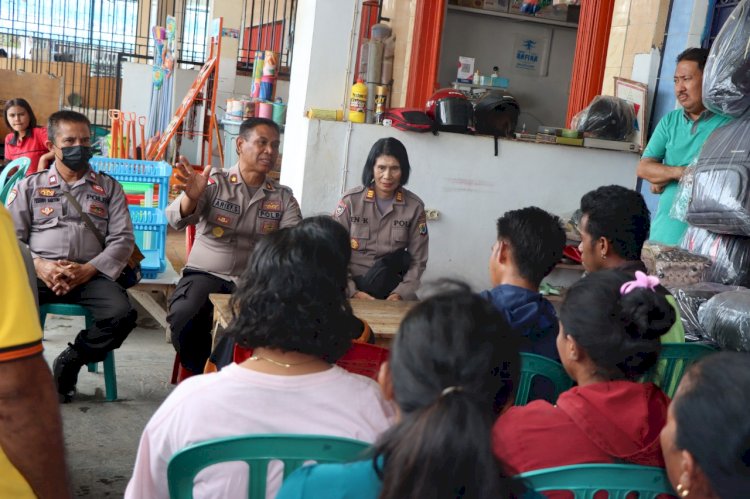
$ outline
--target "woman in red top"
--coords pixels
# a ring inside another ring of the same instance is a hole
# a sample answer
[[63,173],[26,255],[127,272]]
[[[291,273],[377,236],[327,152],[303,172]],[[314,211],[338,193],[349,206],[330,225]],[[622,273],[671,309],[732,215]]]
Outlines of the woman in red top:
[[46,168],[49,161],[55,155],[46,147],[47,137],[47,129],[37,126],[36,118],[30,105],[25,99],[17,98],[6,102],[4,117],[7,127],[13,131],[6,136],[4,154],[7,163],[20,157],[27,157],[32,161],[27,171],[27,175]]
[[631,281],[633,274],[615,270],[594,272],[570,287],[561,309],[557,348],[565,370],[578,385],[560,395],[555,406],[541,399],[524,406],[512,407],[497,420],[493,429],[493,447],[495,454],[507,467],[506,472],[512,475],[538,469],[584,463],[610,463],[623,462],[653,466],[664,466],[659,439],[660,432],[666,421],[669,399],[655,384],[636,381],[657,362],[661,346],[659,338],[670,329],[675,320],[675,312],[663,296],[653,291],[659,280],[637,271],[637,281]]

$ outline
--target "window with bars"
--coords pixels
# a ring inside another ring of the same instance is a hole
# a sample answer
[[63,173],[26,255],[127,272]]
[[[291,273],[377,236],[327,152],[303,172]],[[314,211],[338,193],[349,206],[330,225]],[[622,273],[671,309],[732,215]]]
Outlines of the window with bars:
[[240,32],[240,40],[237,66],[238,70],[252,71],[256,51],[272,50],[279,53],[279,71],[281,75],[289,75],[292,63],[292,52],[294,36],[295,19],[297,10],[297,0],[243,0],[243,14]]

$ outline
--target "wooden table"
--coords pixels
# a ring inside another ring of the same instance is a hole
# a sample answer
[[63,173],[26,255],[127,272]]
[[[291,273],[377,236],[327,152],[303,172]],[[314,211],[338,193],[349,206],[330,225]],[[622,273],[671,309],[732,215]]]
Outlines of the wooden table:
[[[377,344],[387,346],[393,338],[404,315],[418,302],[414,301],[359,300],[350,300],[354,315],[368,323],[375,335]],[[215,337],[219,328],[226,328],[232,320],[232,312],[229,306],[230,294],[210,294],[209,298],[214,306],[214,325],[213,329]]]

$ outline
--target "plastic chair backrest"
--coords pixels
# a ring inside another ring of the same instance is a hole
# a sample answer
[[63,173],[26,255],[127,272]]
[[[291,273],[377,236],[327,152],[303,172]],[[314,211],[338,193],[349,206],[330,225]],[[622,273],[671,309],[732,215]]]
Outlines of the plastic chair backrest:
[[580,464],[537,470],[523,473],[514,477],[524,481],[526,485],[538,493],[548,491],[569,491],[573,493],[575,499],[593,499],[597,491],[606,491],[609,499],[625,499],[630,493],[637,493],[639,499],[653,499],[662,494],[675,495],[667,476],[666,471],[662,468],[623,464]]
[[[335,363],[339,366],[347,371],[369,377],[376,380],[381,364],[387,360],[389,356],[389,349],[374,345],[353,341],[351,348]],[[232,358],[233,362],[239,363],[243,362],[252,356],[254,350],[235,344],[233,351]]]
[[514,405],[518,406],[527,405],[533,380],[538,375],[550,380],[554,384],[555,390],[555,399],[563,392],[573,386],[573,382],[569,377],[561,364],[550,359],[539,355],[525,352],[521,352],[521,374],[517,391],[515,397]]
[[389,354],[389,350],[383,347],[359,342],[353,342],[352,346],[335,364],[350,372],[368,377],[376,380],[382,363],[388,360]]
[[[10,170],[12,164],[18,161],[19,163],[18,170],[10,177],[12,178],[6,180],[0,191],[0,204],[5,205],[8,196],[11,190],[19,181],[23,179],[30,164],[30,159],[23,157],[25,158],[19,158],[10,163],[3,172],[4,173]],[[27,160],[24,162],[20,162],[20,160]]]
[[265,435],[249,435],[217,439],[195,444],[179,451],[169,461],[167,473],[169,491],[171,499],[193,499],[194,478],[203,468],[222,462],[242,461],[249,465],[249,478],[248,498],[253,499],[264,499],[266,495],[267,468],[271,461],[281,461],[284,466],[284,478],[308,461],[315,461],[319,463],[332,463],[353,461],[360,457],[363,451],[369,447],[367,443],[345,438],[326,436],[273,434]]
[[705,356],[716,352],[715,348],[699,343],[665,343],[661,345],[661,352],[658,361],[652,371],[643,378],[642,381],[651,381],[655,383],[671,398],[674,394],[684,373],[689,366]]
[[4,167],[0,173],[0,189],[2,189],[7,181],[8,176],[13,169],[18,167],[24,169],[24,173],[27,170],[31,162],[30,158],[26,157],[19,157],[9,163]]

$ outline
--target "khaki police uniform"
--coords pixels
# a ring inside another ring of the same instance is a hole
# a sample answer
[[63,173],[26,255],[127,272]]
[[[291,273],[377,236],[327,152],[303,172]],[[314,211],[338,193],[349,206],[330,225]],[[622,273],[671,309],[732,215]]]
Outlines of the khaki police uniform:
[[[49,303],[73,303],[88,308],[94,320],[93,328],[78,333],[73,346],[84,363],[102,361],[109,351],[119,347],[135,326],[136,314],[124,289],[114,281],[118,278],[133,251],[134,243],[133,229],[125,195],[121,185],[108,175],[88,170],[82,178],[73,184],[66,184],[54,164],[50,169],[30,175],[17,184],[8,197],[7,205],[13,219],[18,239],[28,245],[33,257],[54,260],[64,259],[79,263],[90,263],[100,272],[97,276],[60,297],[56,296],[41,279],[37,279],[40,306]],[[83,222],[79,213],[64,195],[69,192],[78,202],[97,228],[105,237],[104,249],[94,234]]]
[[168,318],[173,344],[180,355],[182,365],[193,372],[202,372],[211,348],[211,327],[213,308],[208,298],[209,293],[231,293],[248,264],[253,248],[260,238],[279,229],[296,225],[301,221],[300,208],[290,189],[267,177],[254,194],[241,177],[239,164],[226,171],[220,170],[212,173],[205,191],[198,201],[194,212],[183,218],[180,213],[180,204],[183,194],[166,209],[169,224],[180,230],[193,223],[196,227],[196,237],[181,278],[170,300]]
[[406,300],[414,300],[420,284],[420,278],[426,267],[429,241],[424,205],[420,198],[408,190],[402,187],[395,193],[391,207],[381,215],[376,205],[374,188],[359,186],[346,192],[334,212],[334,218],[349,230],[352,253],[350,267],[349,296],[355,294],[357,290],[352,278],[364,275],[379,259],[397,250],[406,249],[411,257],[411,263],[402,281],[392,292],[399,295]]

